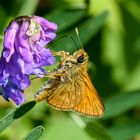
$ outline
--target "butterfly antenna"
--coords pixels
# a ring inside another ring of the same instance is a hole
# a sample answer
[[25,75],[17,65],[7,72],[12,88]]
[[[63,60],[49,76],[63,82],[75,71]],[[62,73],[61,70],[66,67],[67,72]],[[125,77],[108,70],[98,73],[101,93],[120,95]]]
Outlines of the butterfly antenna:
[[69,37],[71,40],[72,38],[72,40],[74,43],[77,49],[78,50],[79,50],[78,46],[75,41],[73,37],[68,35],[63,35],[65,36],[62,36],[57,39],[53,42],[46,48],[48,48],[53,45],[58,41],[64,38]]
[[78,40],[79,43],[81,48],[83,49],[83,46],[80,39],[78,29],[76,26],[75,30]]
[[48,47],[52,46],[58,41],[68,36],[65,36],[67,35],[63,36],[62,36],[58,38],[54,41],[49,44],[47,48],[50,48]]
[[75,41],[73,37],[71,36],[69,36],[73,41],[75,45],[77,50],[79,50],[78,46]]

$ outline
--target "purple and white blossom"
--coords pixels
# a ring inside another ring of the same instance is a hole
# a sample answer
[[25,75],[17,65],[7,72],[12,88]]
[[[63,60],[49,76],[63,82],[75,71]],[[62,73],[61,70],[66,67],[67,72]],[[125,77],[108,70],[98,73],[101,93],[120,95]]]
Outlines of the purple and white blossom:
[[4,41],[3,46],[4,46],[1,57],[0,62],[0,93],[8,102],[10,97],[17,105],[19,105],[23,103],[25,99],[23,93],[25,88],[26,88],[30,85],[30,81],[29,76],[32,74],[36,75],[39,77],[43,77],[43,75],[47,73],[46,72],[43,68],[43,66],[47,66],[52,65],[55,61],[55,59],[49,49],[45,48],[46,45],[53,40],[56,36],[55,31],[57,30],[57,26],[56,24],[38,16],[22,16],[24,17],[19,17],[12,20],[9,25],[5,31],[4,36]]

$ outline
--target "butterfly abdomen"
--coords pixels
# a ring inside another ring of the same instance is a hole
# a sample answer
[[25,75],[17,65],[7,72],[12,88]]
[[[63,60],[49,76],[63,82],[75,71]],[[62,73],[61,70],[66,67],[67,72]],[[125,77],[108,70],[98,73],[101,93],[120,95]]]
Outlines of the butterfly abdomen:
[[46,99],[48,95],[48,90],[50,87],[51,80],[48,80],[39,90],[35,95],[35,99],[38,103],[39,102]]
[[46,91],[44,90],[40,91],[35,94],[35,99],[38,103],[39,102],[46,99],[47,95]]

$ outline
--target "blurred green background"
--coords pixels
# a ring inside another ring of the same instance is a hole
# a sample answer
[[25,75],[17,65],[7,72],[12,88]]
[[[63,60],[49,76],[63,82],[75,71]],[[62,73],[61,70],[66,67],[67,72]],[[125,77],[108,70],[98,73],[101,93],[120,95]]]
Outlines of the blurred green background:
[[[24,15],[31,15],[33,14],[45,17],[45,18],[58,24],[58,38],[64,35],[69,35],[73,36],[78,45],[77,37],[73,28],[78,27],[81,41],[85,49],[89,56],[89,63],[88,68],[90,76],[105,105],[105,115],[101,118],[89,118],[78,116],[76,113],[59,111],[53,109],[44,102],[36,104],[34,108],[24,116],[15,122],[3,132],[0,135],[0,140],[18,140],[22,139],[36,126],[41,125],[45,128],[45,132],[40,139],[43,140],[140,140],[140,0],[0,0],[0,51],[4,45],[2,45],[3,31],[11,19],[17,16]],[[73,42],[70,38],[64,38],[50,46],[50,49],[55,51],[64,50],[73,53],[76,49],[76,48]],[[37,91],[46,79],[41,80],[37,79],[32,81],[31,86],[24,92],[27,99],[27,102],[33,100],[35,92]],[[13,102],[9,103],[5,101],[1,96],[0,98],[0,118],[2,118],[16,107]],[[50,66],[49,70],[53,68]]]

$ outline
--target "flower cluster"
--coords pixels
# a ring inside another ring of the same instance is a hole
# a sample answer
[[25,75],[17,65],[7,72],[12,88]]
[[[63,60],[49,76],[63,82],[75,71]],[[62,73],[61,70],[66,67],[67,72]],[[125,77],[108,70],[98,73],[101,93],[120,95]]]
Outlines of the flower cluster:
[[4,47],[2,53],[0,61],[0,93],[8,102],[10,97],[17,105],[19,105],[23,103],[25,99],[23,93],[25,88],[26,88],[30,85],[30,81],[29,77],[31,74],[35,74],[39,77],[43,77],[43,75],[47,72],[41,67],[43,66],[47,66],[52,65],[55,61],[55,60],[50,50],[44,47],[45,46],[56,37],[55,31],[57,30],[57,26],[56,24],[38,16],[24,16],[22,17],[18,17],[11,21],[4,34],[4,44],[3,42]]

